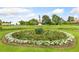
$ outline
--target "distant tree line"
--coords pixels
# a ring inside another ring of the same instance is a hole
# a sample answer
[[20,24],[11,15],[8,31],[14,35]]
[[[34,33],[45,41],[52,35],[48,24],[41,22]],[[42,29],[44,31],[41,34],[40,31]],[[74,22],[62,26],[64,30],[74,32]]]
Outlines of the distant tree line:
[[22,21],[24,20],[19,21],[20,25],[38,25],[38,20],[34,18],[28,21]]
[[[54,14],[54,16],[53,14],[50,18],[48,15],[43,15],[41,20],[41,24],[44,25],[53,25],[66,24],[71,24],[72,22],[73,20],[74,22],[74,17],[72,16],[68,16],[68,20],[67,21],[63,19],[63,18],[59,16]],[[22,21],[24,20],[19,21],[19,24],[22,25],[38,25],[39,23],[39,21],[37,19],[33,18],[28,21]],[[2,22],[0,19],[0,26]]]
[[[51,19],[48,15],[44,15],[42,16],[42,20],[41,24],[44,25],[55,25],[64,24],[68,24],[72,22],[73,20],[74,22],[74,17],[72,16],[68,16],[68,20],[66,21],[62,18],[57,15],[53,14],[55,15],[52,15]],[[19,21],[20,25],[38,25],[39,21],[36,19],[34,18],[28,21],[22,21],[24,20]]]

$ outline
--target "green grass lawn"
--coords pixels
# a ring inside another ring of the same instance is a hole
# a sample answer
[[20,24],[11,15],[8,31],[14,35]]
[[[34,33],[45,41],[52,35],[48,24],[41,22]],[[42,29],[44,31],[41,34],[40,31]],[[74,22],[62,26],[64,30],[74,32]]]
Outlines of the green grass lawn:
[[0,51],[3,52],[8,52],[6,51],[11,52],[52,52],[50,51],[55,52],[75,52],[79,51],[79,25],[42,25],[44,26],[40,26],[41,27],[45,29],[54,30],[62,30],[67,32],[70,33],[75,36],[76,40],[76,43],[74,47],[66,48],[42,48],[30,47],[26,47],[18,46],[10,45],[2,43],[2,37],[6,34],[13,31],[23,30],[27,30],[25,29],[29,30],[34,29],[38,27],[40,27],[38,26],[3,26],[3,30],[0,30]]

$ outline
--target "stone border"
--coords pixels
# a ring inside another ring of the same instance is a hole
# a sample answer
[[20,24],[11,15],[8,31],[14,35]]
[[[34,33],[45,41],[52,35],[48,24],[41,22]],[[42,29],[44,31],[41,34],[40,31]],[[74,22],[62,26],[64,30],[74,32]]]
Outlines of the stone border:
[[[52,46],[56,45],[63,46],[61,45],[67,44],[74,41],[75,37],[72,35],[66,32],[62,31],[59,32],[62,32],[66,34],[68,38],[65,40],[62,39],[60,42],[60,40],[48,41],[50,40],[46,41],[40,40],[39,41],[33,40],[27,40],[29,39],[25,40],[20,40],[13,37],[12,36],[13,33],[14,33],[16,32],[11,32],[11,33],[6,34],[4,38],[7,43],[11,43],[24,44],[29,44],[40,45],[38,46],[42,45],[47,46],[54,45]],[[21,32],[19,31],[18,31],[17,32]]]

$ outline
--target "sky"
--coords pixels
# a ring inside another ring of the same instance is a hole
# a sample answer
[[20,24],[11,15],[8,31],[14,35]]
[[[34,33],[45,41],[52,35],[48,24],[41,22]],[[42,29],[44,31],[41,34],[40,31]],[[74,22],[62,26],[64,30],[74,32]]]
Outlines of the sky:
[[27,21],[33,18],[34,18],[38,19],[40,14],[41,18],[43,15],[47,15],[51,18],[52,15],[55,14],[61,17],[65,20],[67,20],[68,16],[73,16],[79,18],[79,7],[0,7],[0,19],[3,21],[12,22],[14,24],[21,20]]

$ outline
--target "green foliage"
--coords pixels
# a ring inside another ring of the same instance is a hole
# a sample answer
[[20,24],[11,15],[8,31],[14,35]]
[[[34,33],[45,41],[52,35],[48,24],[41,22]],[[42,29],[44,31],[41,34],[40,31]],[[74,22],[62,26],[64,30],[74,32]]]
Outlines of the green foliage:
[[37,20],[33,18],[34,19],[29,20],[27,23],[27,25],[37,25],[38,23],[38,21]]
[[2,25],[2,21],[0,19],[0,25]]
[[0,21],[0,25],[3,25],[1,23]]
[[21,39],[26,40],[24,39],[34,40],[49,40],[50,41],[55,40],[59,40],[66,39],[67,38],[66,34],[62,33],[64,32],[54,31],[48,31],[50,30],[46,31],[45,31],[41,28],[37,29],[34,30],[36,31],[23,31],[16,33],[13,34],[13,37],[23,40]]
[[28,21],[21,21],[23,20],[19,21],[20,25],[37,25],[38,23],[38,21],[37,20],[33,18],[34,19],[32,19]]
[[42,24],[51,24],[51,20],[48,15],[44,15],[42,18]]
[[25,21],[21,20],[20,22],[19,20],[20,25],[25,25]]
[[75,23],[67,21],[66,21],[61,24],[68,25],[75,25],[79,24],[79,23]]
[[2,30],[2,26],[0,26],[0,30]]
[[52,23],[56,25],[63,23],[65,21],[63,19],[56,15],[53,15],[52,18]]
[[44,33],[44,30],[42,28],[39,28],[35,29],[35,31],[36,34],[40,34]]

